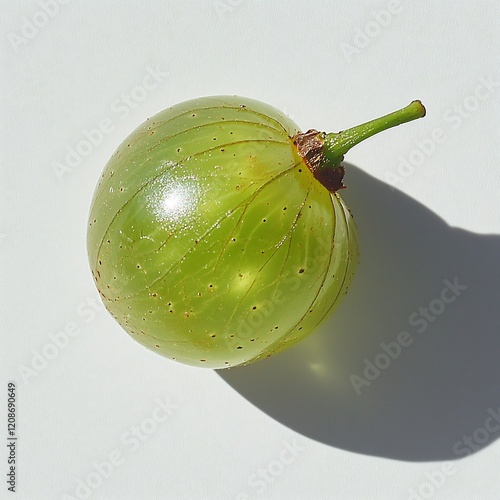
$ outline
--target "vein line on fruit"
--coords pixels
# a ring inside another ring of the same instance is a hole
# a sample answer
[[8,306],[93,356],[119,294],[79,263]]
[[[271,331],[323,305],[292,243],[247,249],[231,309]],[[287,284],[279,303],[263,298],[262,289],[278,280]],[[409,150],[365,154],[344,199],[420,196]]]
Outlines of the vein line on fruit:
[[[285,264],[289,257],[291,241],[294,232],[296,228],[303,209],[311,191],[311,188],[309,188],[303,201],[301,204],[297,214],[292,222],[289,229],[281,241],[282,242],[288,238],[288,250],[285,256],[284,262],[281,269],[280,276],[276,280],[277,284],[274,292],[275,292],[280,283],[279,278],[280,278]],[[233,312],[230,317],[226,322],[223,329],[226,330],[228,325],[234,317],[241,304],[250,292],[255,284],[259,276],[258,275],[277,253],[283,245],[279,244],[258,270],[256,276],[239,301],[233,308]],[[295,166],[296,168],[300,163]],[[275,282],[269,284],[271,285]]]
[[[285,266],[290,256],[290,251],[293,235],[303,211],[304,207],[311,192],[311,187],[309,187],[297,213],[289,229],[281,241],[283,242],[290,235],[288,239],[288,248],[279,275],[270,285],[276,284],[272,297],[276,292],[280,284]],[[225,330],[228,324],[234,316],[237,308],[239,307],[251,289],[257,278],[255,278],[252,284],[241,299],[234,309],[235,310],[224,327]],[[264,267],[278,251],[281,247],[281,243],[269,258],[261,267],[258,272],[262,271]]]
[[[139,138],[151,133],[151,131],[156,131],[158,128],[179,118],[196,112],[214,109],[225,109],[242,111],[265,119],[277,125],[278,127],[273,127],[266,123],[250,121],[244,123],[253,123],[257,125],[263,126],[280,133],[284,131],[287,137],[289,137],[289,132],[278,121],[267,115],[251,110],[246,107],[243,108],[239,106],[209,106],[211,107],[199,108],[193,108],[166,121],[158,122],[158,126],[144,131],[144,133],[139,135]],[[198,125],[186,130],[180,131],[177,135],[197,127],[201,127],[203,125]],[[240,122],[243,120],[224,120],[221,122],[226,123],[232,121]],[[137,155],[129,157],[128,161],[132,161]],[[144,162],[139,165],[142,166]],[[118,172],[119,168],[115,170]],[[219,146],[223,147],[224,145]],[[153,150],[151,149],[147,151]]]
[[[347,254],[346,259],[347,265],[346,263],[344,274],[341,285],[338,290],[335,300],[331,302],[330,306],[316,324],[316,326],[322,322],[324,318],[328,315],[332,308],[339,304],[338,302],[341,292],[345,293],[344,287],[346,279],[348,275],[350,260],[349,247],[350,249],[351,232],[348,221],[346,217],[345,210],[344,206],[341,203],[342,213],[342,217],[346,230],[346,242]],[[332,203],[333,205],[333,198]]]
[[[229,147],[235,145],[253,143],[260,143],[262,142],[279,144],[284,145],[288,145],[288,142],[283,141],[279,141],[271,139],[246,139],[244,140],[234,141],[217,145],[199,152],[190,155],[178,161],[180,165],[183,161],[193,158],[201,156],[207,153],[210,153],[221,148]],[[144,164],[140,164],[138,168]],[[148,161],[147,159],[144,161]]]
[[[202,156],[213,151],[213,150],[234,145],[246,143],[263,142],[280,144],[286,146],[289,144],[279,141],[253,139],[248,140],[236,141],[225,144],[221,144],[212,148],[191,155],[185,159],[178,162],[165,162],[166,168],[146,181],[145,183],[141,185],[137,191],[121,206],[111,219],[105,232],[104,233],[97,250],[96,256],[96,267],[102,247],[111,226],[117,217],[129,203],[131,203],[140,192],[150,184],[162,176],[167,171],[168,167],[172,167],[175,165],[180,166],[184,166],[184,161],[188,161],[192,158]],[[140,164],[135,168],[139,168],[144,164]],[[289,170],[286,170],[279,174],[281,175]],[[144,163],[149,160],[147,158]]]
[[[240,203],[236,208],[240,208],[244,204],[244,208],[231,232],[224,244],[218,255],[217,260],[212,270],[212,278],[213,280],[218,266],[227,246],[233,237],[243,218],[251,202],[255,200],[255,199],[262,190],[262,189],[257,189],[247,198]],[[278,175],[274,178],[269,182],[272,182]],[[213,246],[217,246],[217,242],[213,245]],[[263,188],[265,185],[260,187]]]
[[[253,194],[236,206],[232,212],[225,214],[221,217],[200,236],[196,237],[200,241],[212,232],[223,221],[233,214],[236,209],[243,206],[246,207],[251,203],[261,190],[278,178],[284,175],[291,170],[297,167],[299,162],[291,167],[280,172],[257,189]],[[180,257],[174,263],[165,273],[154,280],[145,288],[133,294],[123,297],[123,299],[129,299],[137,296],[141,294],[145,291],[151,288],[166,277],[187,255],[193,251],[194,247],[193,245],[191,248]]]
[[[141,134],[137,138],[143,138],[164,125],[178,118],[192,113],[196,111],[200,111],[214,109],[229,109],[240,110],[240,107],[216,106],[206,108],[192,109],[163,122],[158,122],[158,126],[147,129]],[[216,123],[229,123],[234,122],[239,123],[244,122],[248,124],[252,123],[253,124],[268,128],[281,134],[281,130],[265,123],[252,121],[240,120],[222,120]],[[261,113],[253,112],[251,110],[247,110],[247,112],[259,116],[270,119],[274,123],[279,125],[285,132],[288,138],[289,131],[288,133],[277,121],[270,117],[267,117]],[[191,130],[204,126],[212,125],[214,123],[209,123],[201,125],[196,125],[194,126],[172,135],[169,138],[179,135]],[[126,166],[129,162],[124,162],[121,166],[123,168],[115,168],[114,175]],[[143,153],[143,151],[139,151],[130,157],[129,161],[131,161],[134,157]],[[139,164],[141,168],[147,160]],[[105,188],[103,182],[101,189]],[[152,149],[148,149],[147,151],[152,151]]]
[[[216,122],[212,122],[204,124],[199,124],[171,135],[164,137],[160,140],[155,143],[156,144],[145,151],[150,152],[159,146],[168,141],[181,135],[194,130],[199,131],[199,129],[212,127],[213,125],[233,123],[239,124],[243,123],[247,125],[251,125],[260,128],[266,128],[275,132],[278,132],[274,128],[264,124],[258,122],[239,120],[223,120]],[[284,143],[286,141],[278,141]]]
[[[276,246],[276,250],[271,254],[274,255],[281,247],[286,239],[288,239],[288,248],[287,253],[285,257],[285,261],[280,272],[280,278],[284,266],[289,257],[291,242],[294,232],[298,225],[298,221],[302,215],[304,207],[311,192],[311,188],[309,187],[304,198],[299,207],[298,211],[291,224],[290,228],[281,240]],[[268,261],[258,270],[261,271],[268,262]]]
[[[330,247],[328,258],[328,262],[325,267],[325,271],[322,277],[321,282],[310,304],[305,311],[306,311],[302,316],[289,330],[288,335],[279,339],[269,346],[269,350],[278,343],[280,344],[288,338],[293,334],[296,327],[307,317],[308,313],[313,307],[321,292],[323,288],[326,281],[331,264],[333,255],[335,239],[336,230],[335,230],[337,221],[336,212],[333,203],[330,203],[332,210],[332,215],[335,222],[333,226],[332,233],[332,241]],[[331,195],[330,197],[331,201],[332,199]]]
[[149,256],[157,253],[161,251],[164,246],[180,231],[184,231],[187,227],[188,229],[192,224],[191,220],[185,224],[179,227],[174,230],[170,231],[169,235],[162,242],[158,247],[151,250],[150,251],[143,254],[145,256]]
[[[245,207],[239,218],[225,242],[219,254],[216,262],[212,271],[212,279],[213,279],[219,264],[227,247],[229,243],[233,237],[241,222],[249,206],[251,201],[254,201],[257,196],[266,188],[270,186],[272,182],[278,178],[278,176],[276,176],[266,184],[262,186],[258,189],[248,198],[245,201],[249,200],[249,203],[246,203]],[[287,237],[289,231],[276,246],[278,247],[272,255],[273,255],[279,247],[284,241]],[[292,170],[301,164],[298,162],[289,170]],[[306,200],[309,195],[310,190],[309,189],[306,195]],[[259,272],[265,266],[267,262],[259,269]],[[241,204],[236,207],[236,208],[240,208]]]
[[273,118],[269,116],[251,109],[246,106],[242,108],[240,105],[236,106],[215,105],[201,108],[191,108],[185,112],[181,113],[170,119],[160,122],[162,123],[158,126],[162,126],[186,115],[202,111],[206,111],[214,109],[220,109],[235,110],[248,113],[254,115],[258,116],[277,125],[276,131],[279,132],[284,131],[288,137],[289,131],[285,129],[283,125]]

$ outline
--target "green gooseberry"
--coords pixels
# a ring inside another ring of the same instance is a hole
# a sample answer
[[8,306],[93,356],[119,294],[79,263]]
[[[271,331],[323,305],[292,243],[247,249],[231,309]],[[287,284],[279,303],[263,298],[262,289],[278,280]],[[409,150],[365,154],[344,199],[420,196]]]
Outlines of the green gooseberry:
[[167,357],[191,365],[215,368],[226,368],[250,363],[284,350],[307,336],[339,303],[350,285],[358,260],[358,239],[352,216],[337,191],[343,187],[343,155],[356,144],[377,132],[426,115],[419,100],[396,112],[339,133],[301,132],[295,123],[272,106],[251,99],[233,96],[213,96],[182,102],[151,117],[127,137],[107,163],[93,197],[88,224],[88,256],[94,280],[106,308],[128,334],[143,345]]

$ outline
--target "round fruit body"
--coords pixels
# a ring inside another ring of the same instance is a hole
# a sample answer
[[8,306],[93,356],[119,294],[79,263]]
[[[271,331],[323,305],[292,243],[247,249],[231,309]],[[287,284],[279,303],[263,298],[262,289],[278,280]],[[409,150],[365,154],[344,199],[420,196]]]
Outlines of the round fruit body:
[[88,255],[95,282],[105,306],[122,327],[139,343],[165,356],[187,364],[215,368],[226,368],[252,362],[287,348],[306,336],[333,310],[347,290],[357,264],[358,250],[356,230],[349,211],[337,193],[331,193],[316,180],[293,144],[292,138],[299,130],[295,123],[271,106],[247,98],[220,96],[187,101],[160,112],[135,130],[119,147],[107,164],[94,194],[89,218],[88,237]]

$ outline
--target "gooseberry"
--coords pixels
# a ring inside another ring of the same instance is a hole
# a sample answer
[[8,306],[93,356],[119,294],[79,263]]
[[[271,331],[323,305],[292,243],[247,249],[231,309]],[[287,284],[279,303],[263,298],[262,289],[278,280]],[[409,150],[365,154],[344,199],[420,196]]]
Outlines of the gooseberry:
[[336,134],[310,130],[302,134],[292,120],[268,104],[237,96],[214,96],[182,102],[151,117],[127,137],[107,163],[93,197],[88,224],[88,256],[95,283],[106,308],[127,333],[144,346],[182,363],[213,368],[226,368],[249,363],[284,350],[307,336],[339,303],[350,285],[358,260],[358,239],[352,216],[338,192],[343,186],[343,156],[350,148],[374,133],[426,115],[419,101],[386,116]]

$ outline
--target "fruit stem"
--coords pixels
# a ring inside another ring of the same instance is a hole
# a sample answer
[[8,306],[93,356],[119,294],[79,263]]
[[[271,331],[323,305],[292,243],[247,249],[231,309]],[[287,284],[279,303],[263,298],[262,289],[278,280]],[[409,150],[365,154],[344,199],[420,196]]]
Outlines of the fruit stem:
[[323,161],[320,168],[326,167],[335,168],[339,166],[343,159],[345,154],[354,146],[366,139],[382,131],[413,120],[425,116],[426,110],[420,101],[417,100],[412,102],[407,106],[399,110],[376,119],[359,125],[338,133],[329,133],[324,135]]

